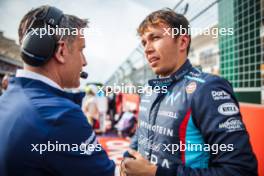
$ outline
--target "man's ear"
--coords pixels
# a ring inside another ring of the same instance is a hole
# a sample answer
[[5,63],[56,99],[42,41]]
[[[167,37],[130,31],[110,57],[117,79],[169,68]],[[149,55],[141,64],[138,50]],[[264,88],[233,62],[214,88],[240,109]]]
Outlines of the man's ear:
[[190,37],[187,35],[181,35],[183,36],[179,36],[180,46],[179,47],[180,51],[188,50],[187,49],[190,41]]
[[66,62],[65,58],[65,54],[66,55],[68,51],[66,50],[68,49],[65,42],[63,41],[59,41],[58,44],[57,49],[54,55],[56,61],[62,64],[64,64]]

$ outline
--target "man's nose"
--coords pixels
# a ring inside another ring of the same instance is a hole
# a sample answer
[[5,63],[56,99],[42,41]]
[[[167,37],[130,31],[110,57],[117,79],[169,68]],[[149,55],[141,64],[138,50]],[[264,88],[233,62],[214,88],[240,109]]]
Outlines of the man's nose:
[[83,66],[84,68],[87,64],[87,61],[84,55],[83,58]]
[[147,42],[144,48],[144,51],[146,55],[151,53],[155,50],[154,49],[151,43],[149,42]]

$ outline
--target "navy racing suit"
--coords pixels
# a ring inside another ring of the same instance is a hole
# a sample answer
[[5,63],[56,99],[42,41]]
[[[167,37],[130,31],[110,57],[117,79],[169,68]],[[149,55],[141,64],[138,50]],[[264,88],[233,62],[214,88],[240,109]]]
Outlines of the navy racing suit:
[[158,166],[156,175],[169,176],[244,176],[252,176],[257,175],[257,162],[251,147],[248,134],[242,121],[238,103],[235,97],[230,83],[224,79],[217,76],[205,73],[193,67],[188,59],[183,66],[176,72],[167,78],[159,78],[150,80],[148,84],[152,87],[152,91],[155,87],[167,87],[166,93],[163,92],[157,93],[153,91],[151,95],[143,95],[141,99],[138,128],[136,134],[132,140],[131,147],[139,152],[152,163]]

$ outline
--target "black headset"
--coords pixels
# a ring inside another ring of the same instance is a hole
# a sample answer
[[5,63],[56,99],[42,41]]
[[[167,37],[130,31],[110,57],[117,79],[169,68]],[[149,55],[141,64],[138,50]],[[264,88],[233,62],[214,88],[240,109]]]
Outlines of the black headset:
[[[61,20],[63,16],[63,12],[57,8],[53,7],[49,7],[47,11],[40,15],[36,15],[33,20],[26,33],[23,39],[21,49],[21,56],[25,63],[32,66],[41,66],[45,64],[54,54],[56,50],[58,41],[58,39],[56,39],[55,35],[49,35],[47,31],[45,35],[40,35],[40,30],[43,30],[48,25],[52,27],[52,28],[56,28],[60,23]],[[45,27],[41,28],[35,28],[34,30],[34,25],[39,22],[43,23]]]

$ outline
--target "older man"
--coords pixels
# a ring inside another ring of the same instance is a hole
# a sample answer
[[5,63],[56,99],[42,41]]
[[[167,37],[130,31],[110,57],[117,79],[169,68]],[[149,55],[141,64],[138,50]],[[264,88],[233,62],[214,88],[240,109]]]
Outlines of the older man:
[[[0,99],[0,175],[4,176],[8,175],[17,176],[25,175],[29,176],[48,175],[60,175],[69,176],[76,175],[80,176],[95,175],[109,176],[114,175],[115,166],[113,161],[109,160],[105,152],[98,143],[95,134],[82,111],[80,105],[83,95],[68,93],[63,91],[64,88],[77,88],[80,84],[80,74],[82,67],[86,65],[86,61],[83,52],[85,45],[85,40],[81,31],[87,25],[87,21],[72,15],[64,14],[58,8],[47,6],[42,6],[28,12],[23,18],[19,27],[19,41],[21,45],[21,53],[24,63],[24,69],[17,71],[16,78],[11,80],[10,88]],[[58,33],[52,34],[44,34],[45,30],[58,28],[68,29],[71,33],[62,34]]]

